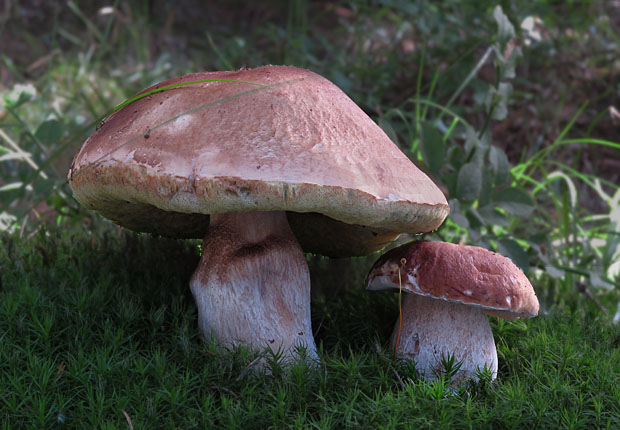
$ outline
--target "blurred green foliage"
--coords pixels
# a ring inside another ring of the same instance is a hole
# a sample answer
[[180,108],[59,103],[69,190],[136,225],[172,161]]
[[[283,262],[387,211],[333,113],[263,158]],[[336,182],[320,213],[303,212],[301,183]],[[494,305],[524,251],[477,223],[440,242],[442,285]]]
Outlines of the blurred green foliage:
[[[584,283],[605,295],[607,308],[618,302],[620,234],[618,177],[593,167],[586,169],[582,159],[620,158],[617,137],[599,133],[620,90],[594,81],[601,93],[574,94],[563,82],[545,81],[566,66],[557,59],[569,57],[587,70],[608,67],[612,74],[619,40],[613,17],[604,11],[605,2],[447,1],[387,1],[308,2],[304,0],[259,2],[211,2],[208,8],[195,0],[92,3],[71,0],[66,3],[10,0],[0,21],[0,39],[6,48],[0,54],[2,107],[0,111],[0,227],[28,237],[49,222],[68,228],[80,223],[100,224],[96,216],[85,212],[72,198],[64,177],[72,156],[100,120],[118,104],[155,82],[193,71],[251,67],[271,63],[307,67],[334,81],[371,115],[402,150],[440,185],[450,201],[451,216],[432,237],[490,248],[510,257],[555,301],[555,290],[578,292]],[[558,101],[546,107],[544,96]],[[520,142],[509,141],[516,134]]]

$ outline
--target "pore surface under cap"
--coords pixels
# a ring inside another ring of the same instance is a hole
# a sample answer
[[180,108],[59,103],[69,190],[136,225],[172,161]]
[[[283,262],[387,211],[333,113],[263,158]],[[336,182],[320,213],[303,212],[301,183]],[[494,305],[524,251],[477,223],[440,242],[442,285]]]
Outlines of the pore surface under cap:
[[[432,230],[441,224],[449,210],[443,193],[398,148],[364,112],[331,82],[309,71],[285,66],[267,66],[258,69],[193,74],[163,82],[152,88],[200,80],[226,79],[238,82],[203,82],[171,88],[134,101],[108,117],[77,154],[69,173],[71,187],[77,200],[85,206],[130,229],[181,237],[203,237],[207,230],[209,213],[286,210],[292,228],[305,250],[338,255],[362,255],[381,248],[400,232],[417,233]],[[325,227],[336,235],[327,238],[306,231],[321,232]]]

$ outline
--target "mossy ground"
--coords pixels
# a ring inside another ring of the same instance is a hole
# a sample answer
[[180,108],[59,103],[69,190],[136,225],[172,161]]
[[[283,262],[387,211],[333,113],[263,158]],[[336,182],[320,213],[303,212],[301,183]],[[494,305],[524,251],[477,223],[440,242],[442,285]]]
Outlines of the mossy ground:
[[499,377],[494,383],[486,380],[453,391],[445,380],[430,382],[417,379],[413,365],[394,361],[386,346],[397,312],[395,295],[365,292],[355,276],[339,290],[316,295],[313,305],[313,323],[322,359],[319,369],[301,363],[285,369],[272,362],[268,374],[247,369],[256,356],[246,350],[224,351],[200,338],[188,280],[198,259],[196,242],[180,242],[110,229],[96,234],[76,228],[69,231],[43,231],[28,239],[14,235],[0,235],[0,420],[3,428],[374,428],[618,428],[620,424],[620,329],[592,306],[567,303],[553,307],[534,319],[513,322],[491,319],[499,356]]

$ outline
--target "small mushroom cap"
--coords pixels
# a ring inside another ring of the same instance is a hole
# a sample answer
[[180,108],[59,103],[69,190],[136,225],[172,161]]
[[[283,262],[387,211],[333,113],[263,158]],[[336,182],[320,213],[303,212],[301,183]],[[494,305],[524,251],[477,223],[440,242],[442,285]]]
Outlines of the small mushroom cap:
[[130,229],[175,237],[202,238],[208,230],[209,214],[254,211],[287,211],[290,225],[304,250],[334,256],[364,255],[382,248],[400,233],[418,233],[433,230],[443,222],[449,211],[445,197],[436,185],[412,163],[372,120],[334,84],[311,71],[285,66],[266,66],[260,68],[186,75],[163,82],[144,91],[200,80],[221,80],[177,86],[135,100],[107,117],[76,155],[68,175],[75,198],[83,205]]
[[442,242],[431,242],[417,241],[392,249],[381,257],[370,270],[365,287],[370,290],[399,289],[399,268],[401,276],[402,288],[406,292],[487,309],[488,314],[508,319],[537,316],[539,308],[539,303],[533,288],[526,276],[511,260],[498,254],[479,247],[459,245]]

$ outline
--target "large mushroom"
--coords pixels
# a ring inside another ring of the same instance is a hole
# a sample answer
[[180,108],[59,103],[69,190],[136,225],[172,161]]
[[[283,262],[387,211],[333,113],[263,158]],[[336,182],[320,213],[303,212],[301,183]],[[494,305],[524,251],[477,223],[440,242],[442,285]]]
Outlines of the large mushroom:
[[442,361],[451,356],[462,365],[453,378],[456,383],[471,378],[475,379],[479,370],[488,369],[495,380],[498,364],[496,348],[487,314],[508,319],[532,317],[538,314],[539,304],[532,286],[521,270],[507,258],[482,248],[441,242],[431,242],[417,241],[392,249],[381,257],[370,270],[366,285],[367,290],[402,289],[406,293],[402,307],[402,321],[397,321],[392,337],[392,345],[401,358],[415,360],[417,370],[423,377],[431,379],[442,369]]
[[450,210],[442,193],[390,140],[374,122],[335,85],[311,71],[285,66],[268,66],[229,72],[200,73],[178,77],[151,87],[134,100],[105,119],[75,157],[68,175],[74,196],[82,205],[131,230],[183,238],[204,238],[201,261],[189,284],[198,306],[200,328],[205,336],[229,347],[241,343],[257,349],[279,349],[290,359],[294,345],[305,345],[311,357],[316,356],[310,321],[310,279],[304,251],[339,257],[365,255],[382,248],[400,233],[427,232],[439,226]]

